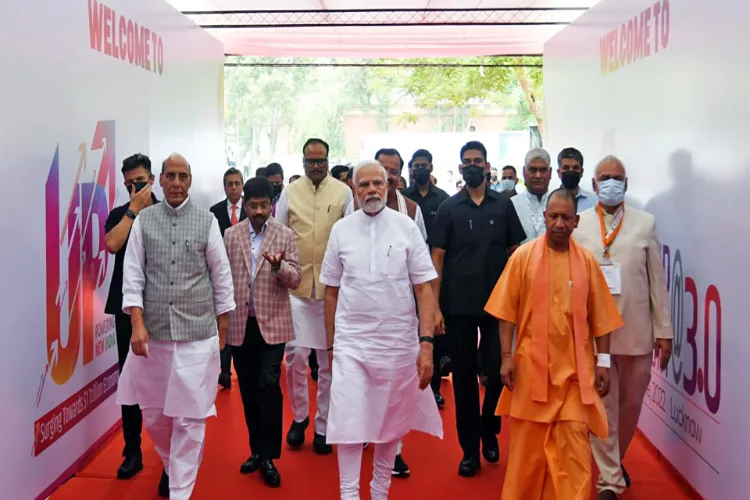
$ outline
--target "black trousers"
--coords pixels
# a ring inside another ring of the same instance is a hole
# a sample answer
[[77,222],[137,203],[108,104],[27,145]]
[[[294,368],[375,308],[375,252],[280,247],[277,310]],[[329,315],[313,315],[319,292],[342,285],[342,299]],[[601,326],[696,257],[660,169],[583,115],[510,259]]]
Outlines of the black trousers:
[[[452,347],[451,357],[453,370],[453,384],[455,400],[457,429],[460,444],[466,458],[480,457],[480,440],[498,435],[501,428],[501,419],[494,414],[503,386],[500,375],[501,353],[498,320],[488,315],[481,316],[445,316],[446,332]],[[477,368],[478,358],[477,354],[478,330],[482,332],[479,350],[485,374],[488,378],[485,390],[484,400],[480,408]]]
[[317,360],[316,350],[311,348],[311,352],[309,356],[309,366],[311,370],[317,370],[319,367]]
[[249,317],[246,324],[245,337],[242,345],[233,347],[234,363],[243,403],[245,419],[249,434],[249,442],[252,455],[256,455],[264,459],[279,459],[281,454],[282,437],[283,396],[280,383],[281,365],[284,354],[285,344],[267,345],[261,334],[256,318]]
[[431,387],[434,393],[439,393],[440,391],[442,378],[440,362],[443,357],[450,356],[447,336],[445,335],[434,336],[433,356],[434,366],[433,376],[431,382]]
[[226,345],[224,349],[220,351],[221,373],[223,375],[231,375],[232,346]]
[[[123,456],[141,457],[142,414],[139,405],[122,405],[121,408],[123,433],[125,444],[123,451]],[[132,334],[131,320],[129,315],[120,312],[115,315],[118,356],[119,369],[121,373],[129,351]]]

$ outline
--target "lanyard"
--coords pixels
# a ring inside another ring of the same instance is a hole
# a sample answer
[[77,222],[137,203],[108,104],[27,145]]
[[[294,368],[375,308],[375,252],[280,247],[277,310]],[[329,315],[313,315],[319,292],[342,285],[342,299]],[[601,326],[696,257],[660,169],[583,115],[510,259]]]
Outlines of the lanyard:
[[[543,215],[540,214],[538,221],[535,216],[533,211],[527,194],[524,194],[523,197],[526,203],[535,232],[535,236],[538,235],[541,226],[544,220]],[[541,207],[541,202],[540,205]]]
[[610,249],[621,228],[624,215],[625,204],[623,203],[617,210],[614,216],[611,227],[607,230],[604,220],[603,212],[601,204],[597,204],[597,210],[599,218],[603,247],[603,256],[606,258],[610,258]]

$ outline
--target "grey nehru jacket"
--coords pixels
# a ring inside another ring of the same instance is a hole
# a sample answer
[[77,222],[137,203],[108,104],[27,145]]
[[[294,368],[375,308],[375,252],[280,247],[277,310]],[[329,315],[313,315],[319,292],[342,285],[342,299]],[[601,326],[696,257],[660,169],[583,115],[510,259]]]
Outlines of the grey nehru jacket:
[[138,216],[145,253],[144,272],[146,279],[143,295],[144,323],[150,338],[163,341],[193,341],[207,339],[217,335],[216,316],[213,290],[206,257],[206,253],[213,216],[209,211],[195,207],[189,199],[176,210],[164,202],[142,210]]

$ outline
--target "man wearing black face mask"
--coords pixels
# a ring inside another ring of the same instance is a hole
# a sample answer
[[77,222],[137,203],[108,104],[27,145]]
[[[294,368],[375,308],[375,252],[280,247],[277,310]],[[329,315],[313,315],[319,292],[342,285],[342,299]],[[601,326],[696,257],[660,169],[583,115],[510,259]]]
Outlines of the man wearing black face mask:
[[284,174],[281,165],[277,163],[271,163],[266,167],[265,176],[271,184],[273,188],[273,192],[274,196],[272,202],[272,210],[271,215],[275,217],[275,211],[276,205],[283,189]]
[[[414,183],[401,192],[405,197],[410,199],[418,205],[422,213],[429,243],[433,230],[435,218],[438,208],[449,196],[448,194],[433,184],[430,179],[433,169],[431,153],[424,149],[419,149],[413,155],[409,165],[409,170],[413,175]],[[445,401],[440,393],[441,383],[441,364],[448,363],[448,352],[444,336],[440,335],[434,338],[434,350],[433,358],[435,363],[431,385],[438,406],[443,408]]]
[[[129,202],[115,208],[110,212],[105,225],[105,246],[110,253],[115,255],[115,265],[104,313],[115,315],[119,369],[122,370],[130,349],[132,330],[129,316],[122,312],[123,263],[131,228],[139,212],[158,201],[150,190],[155,178],[151,171],[151,161],[146,155],[134,154],[123,161],[122,170],[125,186],[129,194]],[[122,405],[123,436],[125,441],[123,453],[124,460],[117,472],[118,479],[129,479],[143,469],[141,448],[142,416],[139,405]]]
[[578,213],[593,207],[597,205],[597,198],[595,194],[581,189],[579,185],[583,172],[583,156],[576,148],[569,147],[562,149],[558,156],[558,174],[565,189],[574,191],[577,201],[577,209]]
[[[458,470],[460,476],[474,476],[480,468],[480,443],[485,461],[496,464],[499,460],[498,435],[500,431],[500,418],[494,415],[502,387],[500,376],[501,354],[497,320],[485,313],[484,307],[511,254],[526,236],[512,203],[507,196],[489,189],[485,177],[491,166],[486,160],[486,148],[480,143],[472,140],[462,148],[460,170],[467,185],[461,191],[442,203],[437,212],[429,242],[432,248],[432,259],[439,276],[433,283],[434,294],[440,299],[435,321],[436,333],[446,333],[451,345],[451,355],[458,436],[464,454]],[[481,331],[480,353],[484,371],[488,376],[484,400],[481,409],[477,379],[477,356],[478,330]]]

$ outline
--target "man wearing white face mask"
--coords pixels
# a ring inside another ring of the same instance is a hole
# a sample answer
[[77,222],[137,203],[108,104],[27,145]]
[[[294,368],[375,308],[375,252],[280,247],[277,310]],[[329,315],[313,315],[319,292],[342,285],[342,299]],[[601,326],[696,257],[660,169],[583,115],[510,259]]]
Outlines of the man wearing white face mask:
[[665,369],[671,354],[673,333],[670,316],[669,299],[661,257],[661,247],[655,232],[655,220],[653,215],[631,207],[625,207],[624,197],[627,186],[626,170],[620,160],[613,156],[607,156],[597,166],[592,184],[599,200],[598,206],[581,213],[578,227],[573,234],[574,238],[598,257],[611,293],[615,300],[625,325],[612,333],[610,342],[611,364],[610,374],[611,390],[604,400],[609,426],[608,437],[604,440],[597,437],[592,438],[593,453],[600,472],[597,482],[600,500],[615,500],[631,482],[621,462],[635,433],[645,392],[651,379],[653,352],[658,352],[660,369]]

